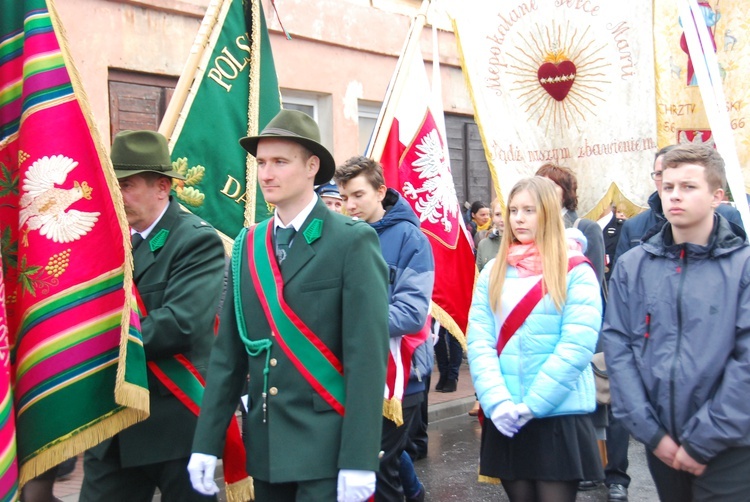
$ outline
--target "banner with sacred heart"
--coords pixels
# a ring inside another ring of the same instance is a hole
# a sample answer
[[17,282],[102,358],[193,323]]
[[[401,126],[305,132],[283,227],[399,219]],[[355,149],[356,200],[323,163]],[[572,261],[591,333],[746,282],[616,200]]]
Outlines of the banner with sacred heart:
[[626,201],[634,211],[637,205],[643,205],[653,188],[648,175],[657,146],[653,88],[654,76],[651,2],[609,2],[602,0],[540,0],[504,2],[477,0],[470,9],[456,8],[451,14],[459,43],[462,64],[497,192],[504,201],[518,179],[530,176],[543,164],[552,163],[572,168],[578,179],[579,214],[597,218],[611,201]]

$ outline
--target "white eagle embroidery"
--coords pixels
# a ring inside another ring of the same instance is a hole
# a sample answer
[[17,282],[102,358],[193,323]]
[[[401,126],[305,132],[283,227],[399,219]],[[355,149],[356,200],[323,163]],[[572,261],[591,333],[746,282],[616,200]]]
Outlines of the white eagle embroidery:
[[29,230],[40,230],[40,234],[57,243],[65,243],[77,240],[90,231],[98,219],[100,212],[83,212],[67,208],[80,199],[91,199],[92,188],[85,182],[80,183],[76,181],[72,189],[55,188],[64,183],[68,174],[79,164],[75,161],[62,155],[56,155],[51,157],[46,156],[34,162],[25,175],[23,186],[24,193],[20,201],[20,227],[27,223]]
[[687,144],[691,143],[696,144],[701,144],[711,148],[716,148],[715,141],[712,136],[704,141],[703,138],[703,131],[695,131],[694,137],[691,141],[688,137],[686,131],[679,131],[678,138],[678,144]]
[[[423,136],[420,143],[416,146],[419,159],[413,162],[414,171],[418,173],[419,180],[424,180],[422,186],[416,189],[411,182],[404,183],[403,194],[413,200],[416,199],[415,207],[419,214],[420,222],[441,223],[445,232],[452,232],[453,222],[459,215],[459,205],[452,177],[438,133],[436,129],[432,129],[429,133]],[[418,196],[423,193],[427,193],[425,199]]]

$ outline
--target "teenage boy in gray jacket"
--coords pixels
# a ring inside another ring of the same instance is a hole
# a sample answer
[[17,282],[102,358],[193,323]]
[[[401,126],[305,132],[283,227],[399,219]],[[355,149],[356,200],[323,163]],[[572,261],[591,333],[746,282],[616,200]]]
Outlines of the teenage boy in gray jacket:
[[726,179],[723,158],[712,148],[693,144],[678,146],[665,155],[661,199],[667,223],[644,236],[642,245],[624,254],[614,269],[603,331],[604,348],[610,375],[614,416],[646,447],[649,468],[662,501],[747,500],[750,486],[750,310],[750,251],[743,232],[714,211],[723,198]]

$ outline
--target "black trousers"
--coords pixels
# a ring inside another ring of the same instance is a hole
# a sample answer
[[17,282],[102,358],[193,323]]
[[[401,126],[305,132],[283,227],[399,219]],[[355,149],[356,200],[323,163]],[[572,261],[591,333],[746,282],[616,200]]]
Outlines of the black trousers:
[[413,461],[427,457],[428,447],[428,396],[431,380],[430,375],[422,377],[425,387],[422,401],[419,405],[411,424],[408,434],[409,439],[407,443],[406,450]]
[[659,497],[662,502],[745,502],[750,499],[750,447],[728,449],[710,461],[702,476],[696,477],[684,471],[678,471],[666,465],[651,452],[646,452],[649,469],[656,486]]
[[630,485],[631,477],[627,474],[628,464],[628,450],[630,435],[621,422],[612,415],[611,406],[609,410],[609,423],[607,429],[606,445],[608,462],[605,468],[605,483],[608,487],[613,484],[620,484],[626,487]]
[[435,346],[435,357],[439,371],[440,377],[446,377],[453,380],[458,380],[460,367],[463,356],[463,348],[456,338],[445,328],[441,326],[439,329],[438,340]]
[[79,500],[81,502],[151,502],[157,487],[161,490],[161,500],[165,502],[216,502],[216,496],[204,496],[192,489],[187,470],[188,458],[141,466],[124,468],[120,465],[118,448],[110,448],[104,459],[100,460],[87,451],[84,456],[84,478]]
[[393,421],[383,418],[381,449],[383,453],[377,475],[375,502],[401,502],[405,499],[400,478],[400,457],[406,446],[408,439],[408,431],[419,407],[418,405],[402,407],[404,424],[397,427]]
[[255,502],[302,502],[335,501],[337,497],[337,478],[291,483],[270,483],[254,479]]

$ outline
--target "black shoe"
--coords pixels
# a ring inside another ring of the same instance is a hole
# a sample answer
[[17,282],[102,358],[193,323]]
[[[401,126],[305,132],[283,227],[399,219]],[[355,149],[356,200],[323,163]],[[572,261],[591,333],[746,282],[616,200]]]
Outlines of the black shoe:
[[598,483],[595,481],[590,481],[584,480],[586,481],[580,481],[578,487],[579,491],[587,491],[594,490],[598,487]]
[[455,379],[448,379],[445,384],[441,391],[441,392],[445,393],[456,392],[457,388],[457,380]]
[[610,484],[608,492],[608,502],[628,502],[628,488],[621,484]]
[[439,392],[443,392],[443,390],[448,379],[447,375],[441,375],[435,387],[435,390]]

